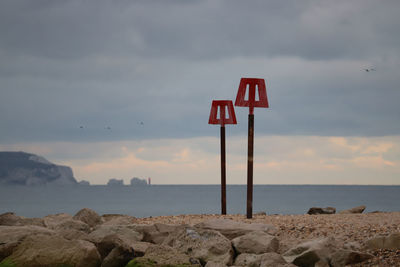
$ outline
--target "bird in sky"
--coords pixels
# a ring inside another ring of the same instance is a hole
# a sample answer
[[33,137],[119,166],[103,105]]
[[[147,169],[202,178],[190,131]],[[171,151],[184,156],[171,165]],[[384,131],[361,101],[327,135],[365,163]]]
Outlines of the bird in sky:
[[375,71],[377,71],[373,68],[368,68],[364,69],[366,72]]
[[78,128],[82,129],[85,127],[81,126]]
[[112,127],[108,126],[106,127],[105,128],[105,129],[110,130],[112,129],[110,128]]

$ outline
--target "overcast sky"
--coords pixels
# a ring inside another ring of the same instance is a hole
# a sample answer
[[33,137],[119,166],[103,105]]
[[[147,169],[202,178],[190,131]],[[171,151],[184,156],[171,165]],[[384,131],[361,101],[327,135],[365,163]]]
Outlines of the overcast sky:
[[[400,184],[400,34],[400,2],[396,0],[291,1],[179,0],[98,1],[2,0],[0,7],[0,150],[20,150],[39,154],[54,162],[71,166],[78,180],[85,179],[93,183],[106,183],[109,178],[118,178],[127,181],[134,176],[151,177],[157,183],[219,183],[219,127],[207,124],[212,99],[235,99],[241,76],[265,78],[270,108],[255,110],[255,183],[339,183]],[[245,183],[248,109],[236,107],[238,126],[227,126],[228,150],[228,183]]]

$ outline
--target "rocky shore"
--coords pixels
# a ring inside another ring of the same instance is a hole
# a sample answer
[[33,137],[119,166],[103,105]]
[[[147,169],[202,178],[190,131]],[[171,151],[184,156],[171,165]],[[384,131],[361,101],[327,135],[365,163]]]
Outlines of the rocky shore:
[[91,209],[83,209],[74,215],[64,214],[51,215],[41,218],[25,218],[12,213],[0,214],[0,267],[12,266],[49,267],[86,267],[183,266],[204,266],[208,267],[233,266],[400,266],[400,212],[385,213],[381,212],[363,214],[351,212],[333,213],[331,208],[323,208],[329,213],[312,215],[267,215],[263,213],[255,215],[253,219],[246,219],[244,215],[189,215],[137,218],[125,215],[111,214],[99,215]]

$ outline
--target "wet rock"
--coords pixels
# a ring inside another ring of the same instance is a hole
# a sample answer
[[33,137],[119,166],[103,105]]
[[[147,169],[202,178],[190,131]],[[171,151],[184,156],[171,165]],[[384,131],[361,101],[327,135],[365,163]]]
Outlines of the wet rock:
[[32,267],[53,266],[68,265],[78,267],[96,267],[100,265],[100,256],[95,246],[89,242],[81,240],[72,240],[74,241],[67,240],[57,235],[47,235],[39,234],[24,238],[10,256],[5,259],[10,260],[18,266],[28,266]]
[[308,210],[307,214],[311,215],[324,214],[334,214],[336,213],[336,209],[333,207],[319,208],[321,207],[313,207]]
[[254,231],[247,234],[238,237],[232,240],[232,243],[237,253],[242,254],[240,253],[261,254],[271,252],[276,252],[279,248],[279,242],[277,238],[262,231]]
[[356,251],[348,250],[338,250],[331,256],[330,265],[332,267],[338,267],[347,266],[345,265],[360,263],[367,260],[374,257],[373,256],[373,255]]
[[229,239],[233,239],[239,236],[255,231],[263,231],[269,234],[274,235],[277,231],[274,226],[269,224],[255,223],[250,224],[241,222],[237,222],[232,220],[226,219],[212,219],[195,225],[195,227],[205,229],[214,230],[219,232],[225,236]]
[[93,227],[97,225],[102,223],[101,217],[94,211],[90,209],[86,208],[84,208],[77,212],[73,217],[73,219],[82,221],[83,222],[87,224],[91,227]]
[[366,208],[367,207],[363,205],[361,206],[356,207],[346,210],[340,211],[340,214],[359,214],[363,212]]
[[171,235],[164,240],[164,244],[172,247],[183,253],[189,255],[190,257],[199,259],[201,263],[205,263],[211,261],[222,263],[228,265],[232,263],[234,252],[230,241],[217,231],[193,228],[187,227]]

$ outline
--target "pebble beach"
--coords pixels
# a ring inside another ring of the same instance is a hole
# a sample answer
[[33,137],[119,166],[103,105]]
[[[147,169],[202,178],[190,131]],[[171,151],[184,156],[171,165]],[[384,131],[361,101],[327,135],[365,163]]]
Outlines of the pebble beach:
[[194,225],[212,219],[228,219],[248,223],[264,223],[273,225],[278,229],[277,235],[280,241],[280,247],[279,251],[282,253],[289,248],[305,241],[325,237],[334,237],[340,246],[356,246],[357,249],[368,252],[374,255],[374,258],[362,263],[351,266],[400,266],[400,249],[387,250],[383,249],[375,250],[368,250],[364,248],[365,244],[367,240],[376,236],[386,236],[393,233],[400,232],[400,212],[375,212],[373,213],[358,214],[300,215],[268,215],[264,214],[254,215],[252,219],[247,219],[245,215],[238,214],[234,215],[211,215],[207,214],[199,215],[191,215],[163,216],[137,219],[137,223],[144,224],[162,223],[169,224],[185,224]]

